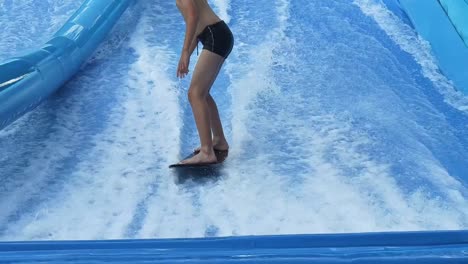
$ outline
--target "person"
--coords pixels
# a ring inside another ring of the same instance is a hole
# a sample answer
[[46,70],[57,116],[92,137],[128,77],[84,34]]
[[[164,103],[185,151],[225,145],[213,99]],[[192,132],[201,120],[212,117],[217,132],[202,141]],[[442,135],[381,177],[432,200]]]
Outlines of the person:
[[185,21],[186,28],[183,46],[177,70],[177,78],[183,78],[189,73],[188,69],[191,55],[196,47],[198,47],[198,41],[202,43],[203,47],[193,73],[188,93],[189,100],[196,124],[200,141],[200,147],[195,150],[192,157],[182,161],[178,164],[212,164],[218,162],[217,154],[221,154],[226,157],[229,146],[224,134],[222,125],[216,103],[210,94],[210,90],[218,74],[223,63],[232,51],[234,39],[231,31],[225,22],[218,17],[209,5],[207,0],[176,0],[176,4]]

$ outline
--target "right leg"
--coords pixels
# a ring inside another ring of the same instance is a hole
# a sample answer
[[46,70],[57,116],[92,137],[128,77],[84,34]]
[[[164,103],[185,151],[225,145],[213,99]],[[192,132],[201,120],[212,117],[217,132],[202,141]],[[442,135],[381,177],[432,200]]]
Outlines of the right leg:
[[216,150],[224,151],[229,149],[229,146],[225,137],[223,129],[218,110],[217,106],[214,100],[210,94],[208,94],[207,99],[207,101],[210,113],[211,124],[211,128],[213,136],[213,148]]

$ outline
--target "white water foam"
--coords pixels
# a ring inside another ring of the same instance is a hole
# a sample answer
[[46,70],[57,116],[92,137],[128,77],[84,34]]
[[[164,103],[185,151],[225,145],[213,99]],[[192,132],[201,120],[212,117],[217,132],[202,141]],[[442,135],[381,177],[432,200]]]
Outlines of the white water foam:
[[10,57],[21,55],[30,49],[34,49],[49,39],[71,15],[72,13],[76,11],[83,2],[83,0],[79,1],[67,0],[44,0],[39,2],[34,0],[15,0],[8,3],[1,1],[0,10],[0,23],[3,28],[0,34],[0,62]]
[[419,36],[415,30],[403,22],[380,2],[373,0],[354,0],[354,3],[361,9],[363,13],[375,20],[378,24],[388,35],[394,41],[405,51],[412,55],[415,59],[417,63],[421,65],[424,76],[431,80],[434,84],[444,96],[446,102],[461,111],[468,113],[468,98],[454,88],[453,83],[442,74],[440,72],[435,59],[432,54],[430,44]]
[[284,1],[275,2],[277,21],[278,25],[267,33],[265,42],[258,44],[257,46],[247,50],[243,47],[243,43],[239,43],[240,47],[239,56],[247,54],[246,58],[250,58],[248,62],[239,62],[243,65],[235,65],[228,60],[226,63],[226,71],[236,82],[231,85],[230,88],[232,99],[232,110],[233,114],[232,121],[232,140],[236,145],[231,151],[234,158],[243,147],[243,142],[252,139],[252,135],[248,134],[245,124],[249,117],[249,109],[254,102],[259,94],[267,91],[276,92],[281,88],[272,81],[272,67],[275,63],[273,52],[281,47],[287,39],[285,33],[289,16],[289,1]]
[[179,135],[174,128],[180,127],[180,120],[177,85],[168,76],[168,66],[175,55],[163,47],[152,47],[145,39],[145,32],[152,25],[143,17],[129,45],[134,49],[138,58],[130,67],[128,82],[120,87],[113,87],[115,83],[111,84],[107,89],[123,89],[122,104],[115,107],[106,130],[93,139],[95,146],[88,155],[81,157],[81,162],[69,178],[61,193],[55,199],[42,205],[43,210],[39,210],[37,214],[24,216],[7,230],[7,238],[15,239],[98,239],[123,238],[136,213],[138,204],[152,191],[149,186],[156,180],[155,175],[164,175],[168,162],[167,158],[176,156],[179,139]]
[[[445,76],[440,73],[435,59],[431,53],[431,48],[428,42],[423,39],[408,25],[403,22],[389,10],[380,1],[366,0],[355,0],[354,2],[362,11],[366,15],[374,19],[377,23],[400,48],[413,56],[415,60],[421,67],[423,75],[433,82],[434,86],[443,94],[445,102],[464,113],[468,113],[468,98],[454,88],[452,84]],[[411,141],[415,153],[408,153],[408,155],[418,159],[421,166],[419,169],[422,174],[436,186],[438,186],[438,190],[446,194],[448,199],[451,201],[454,208],[459,208],[461,219],[467,219],[468,213],[462,209],[465,207],[466,202],[461,191],[465,189],[462,183],[449,174],[442,164],[438,160],[427,147],[419,142],[418,137]],[[442,127],[447,126],[442,115],[435,112],[431,114],[435,121]],[[449,131],[445,131],[446,137],[456,139]],[[426,99],[420,98],[417,103],[424,103]],[[420,134],[426,136],[425,130],[421,129]],[[404,126],[413,127],[409,123]],[[413,137],[413,135],[408,135],[407,139]],[[425,107],[429,107],[428,102]],[[415,133],[409,131],[406,133]]]
[[[267,32],[265,41],[255,45],[249,45],[238,38],[232,60],[226,60],[226,70],[233,80],[230,89],[233,100],[232,141],[231,157],[226,163],[229,176],[220,182],[198,186],[193,191],[173,184],[170,177],[164,178],[167,174],[166,163],[178,154],[179,136],[176,131],[181,125],[175,83],[167,76],[174,73],[167,67],[177,58],[166,45],[153,46],[143,38],[144,30],[150,31],[151,22],[143,19],[130,45],[140,57],[132,66],[125,103],[116,112],[107,130],[93,140],[97,147],[84,158],[79,170],[72,174],[61,197],[47,204],[33,216],[26,216],[8,230],[14,239],[73,239],[118,238],[123,236],[136,212],[138,203],[154,193],[148,201],[147,214],[137,235],[142,238],[165,237],[194,237],[206,236],[206,229],[217,235],[272,234],[437,229],[459,229],[466,218],[462,211],[464,199],[455,188],[451,197],[455,204],[432,198],[422,191],[412,192],[409,196],[400,190],[389,170],[389,165],[374,160],[361,149],[373,144],[368,135],[355,130],[351,121],[340,115],[321,114],[314,98],[295,98],[293,89],[283,92],[275,79],[274,65],[291,63],[298,66],[291,56],[279,55],[274,51],[293,44],[285,35],[288,25],[290,1],[278,0],[274,6],[278,25]],[[257,140],[268,143],[267,133],[252,133],[255,128],[261,131],[288,130],[295,160],[291,167],[300,165],[307,168],[296,175],[282,175],[272,163],[272,156],[281,154],[282,150],[273,149],[270,153],[256,154],[256,158],[242,164],[236,161],[248,150],[251,142]],[[258,99],[268,93],[283,107],[293,101],[297,109],[304,109],[300,117],[283,112],[274,118],[258,110]],[[434,160],[422,160],[430,165],[430,170],[445,177],[440,179],[449,186],[455,184],[437,164]],[[257,113],[264,114],[253,130],[248,123]],[[359,171],[352,177],[346,172],[349,168]],[[295,178],[302,182],[291,185],[288,181]],[[239,55],[246,55],[247,60],[234,59]],[[327,156],[332,151],[336,160],[330,160]],[[158,186],[155,191],[148,187],[156,182]],[[156,159],[158,167],[153,166]]]
[[[215,235],[232,234],[232,228],[228,227],[230,222],[235,221],[245,222],[245,225],[249,225],[248,219],[242,219],[244,203],[236,203],[236,199],[241,196],[255,195],[255,192],[241,192],[233,193],[238,187],[239,181],[233,181],[224,178],[222,184],[205,184],[192,189],[186,189],[182,186],[177,186],[169,182],[162,182],[159,187],[159,191],[148,203],[148,212],[138,236],[143,238],[158,237],[203,237],[212,230]],[[255,55],[249,63],[254,63],[255,70],[261,74],[268,74],[269,69],[268,58],[271,59],[272,51],[266,47],[260,50],[253,48],[247,52]],[[269,35],[267,43],[262,43],[271,45],[277,42],[285,25],[282,21],[279,28],[274,28]],[[243,97],[239,100],[254,100],[255,92],[246,94],[240,93]],[[278,1],[283,4],[277,7],[280,12],[286,13],[288,1]],[[240,104],[239,115],[245,114],[248,101],[244,104]],[[242,52],[241,39],[236,38],[237,50],[232,53]],[[230,69],[229,60],[226,61],[226,72],[230,74],[238,69]],[[242,133],[240,116],[236,130]],[[233,141],[241,141],[242,135],[237,135]],[[240,152],[240,144],[234,148],[233,152]],[[258,89],[269,89],[260,85]],[[259,75],[262,82],[265,78]],[[240,80],[238,88],[242,88]],[[226,193],[226,189],[232,191]]]
[[229,23],[231,19],[231,17],[229,16],[230,0],[211,0],[213,3],[215,7],[217,12],[216,12],[220,17],[223,20],[227,23]]
[[[314,98],[301,98],[293,89],[281,91],[279,84],[275,83],[275,65],[294,61],[294,57],[285,54],[279,55],[273,51],[293,44],[292,40],[284,38],[288,23],[289,1],[277,1],[276,6],[279,25],[268,33],[266,41],[246,50],[247,46],[241,46],[239,53],[247,53],[251,60],[234,62],[228,60],[226,68],[233,81],[230,88],[233,102],[232,143],[231,155],[226,168],[227,177],[221,182],[200,190],[198,201],[201,206],[199,215],[205,216],[203,221],[197,220],[197,226],[212,224],[220,236],[233,235],[350,232],[450,229],[458,229],[464,226],[466,215],[461,210],[464,206],[460,203],[453,203],[432,198],[429,194],[416,190],[409,194],[404,193],[394,178],[389,164],[378,162],[363,150],[373,144],[369,136],[353,127],[351,120],[346,119],[345,114],[336,116],[327,114],[320,115],[321,111]],[[280,134],[286,132],[290,145],[287,150],[277,149],[273,146],[255,154],[251,160],[242,159],[242,155],[248,155],[254,145],[270,145],[268,134]],[[285,108],[274,116],[258,109],[262,107],[259,101],[267,95],[280,107],[288,107],[293,101],[294,109],[301,109],[301,115],[297,115]],[[292,158],[294,163],[274,164],[276,156]],[[282,167],[295,168],[294,173],[282,174],[277,170]],[[247,126],[253,118],[255,124],[254,128]],[[457,184],[447,176],[448,185]],[[299,166],[305,170],[296,171]],[[291,184],[294,179],[300,182]]]

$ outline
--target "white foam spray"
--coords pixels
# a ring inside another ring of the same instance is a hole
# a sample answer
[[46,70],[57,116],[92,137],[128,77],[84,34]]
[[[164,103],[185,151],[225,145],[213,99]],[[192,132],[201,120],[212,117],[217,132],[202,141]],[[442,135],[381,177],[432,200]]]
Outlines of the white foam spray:
[[81,157],[82,161],[69,178],[62,191],[54,200],[44,203],[35,215],[26,215],[6,230],[7,238],[18,239],[99,239],[122,238],[126,233],[138,210],[137,206],[152,191],[149,186],[157,180],[156,175],[165,175],[169,158],[177,155],[179,138],[176,128],[180,127],[180,120],[177,85],[169,77],[168,66],[175,58],[169,49],[150,45],[145,39],[145,31],[152,25],[143,17],[129,45],[135,52],[138,59],[130,66],[128,82],[119,84],[114,83],[106,89],[121,89],[121,101],[110,115],[106,130],[92,138],[95,146],[88,155]]
[[363,13],[373,18],[384,31],[405,51],[411,54],[415,59],[417,63],[421,65],[422,71],[424,76],[431,80],[434,84],[445,97],[445,101],[454,107],[466,113],[468,112],[468,98],[454,88],[453,83],[440,73],[435,59],[432,54],[430,44],[419,36],[411,27],[403,22],[381,3],[373,0],[354,0],[354,3],[361,9]]

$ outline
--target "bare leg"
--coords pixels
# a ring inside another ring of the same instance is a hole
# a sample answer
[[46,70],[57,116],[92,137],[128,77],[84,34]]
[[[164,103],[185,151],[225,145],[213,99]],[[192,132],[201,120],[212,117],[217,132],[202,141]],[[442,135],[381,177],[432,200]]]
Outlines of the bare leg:
[[214,100],[211,95],[208,95],[207,101],[209,106],[211,123],[211,128],[213,136],[213,148],[216,150],[228,150],[229,146],[225,137],[222,125],[217,107],[217,106]]
[[[207,101],[210,113],[210,118],[212,135],[212,139],[213,149],[216,151],[228,151],[229,147],[228,143],[225,137],[223,129],[218,110],[217,106],[212,96],[208,93]],[[200,146],[193,151],[196,155],[200,150]],[[218,69],[218,74],[220,69],[222,65]]]
[[201,163],[208,163],[217,161],[213,148],[210,109],[208,101],[209,91],[215,79],[224,60],[224,58],[216,54],[203,49],[194,71],[188,94],[190,103],[192,108],[201,143],[200,152],[191,158],[183,161],[184,164]]

